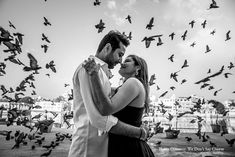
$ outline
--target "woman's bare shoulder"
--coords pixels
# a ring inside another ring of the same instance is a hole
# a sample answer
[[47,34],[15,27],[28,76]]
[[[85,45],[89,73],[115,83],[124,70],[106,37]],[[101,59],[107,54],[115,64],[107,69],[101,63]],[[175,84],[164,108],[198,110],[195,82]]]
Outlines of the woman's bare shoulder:
[[127,79],[123,85],[125,84],[129,86],[136,86],[134,87],[142,86],[142,83],[136,78],[132,77],[128,79]]

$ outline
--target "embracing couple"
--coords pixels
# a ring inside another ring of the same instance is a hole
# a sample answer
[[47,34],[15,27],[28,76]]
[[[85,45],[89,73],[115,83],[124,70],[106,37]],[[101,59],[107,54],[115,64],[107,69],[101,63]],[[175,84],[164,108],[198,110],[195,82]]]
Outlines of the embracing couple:
[[[122,58],[125,53],[126,48],[129,44],[129,41],[126,36],[117,31],[111,31],[104,36],[99,45],[95,56],[90,56],[88,60],[84,61],[76,70],[73,77],[73,92],[74,98],[73,103],[74,121],[75,127],[68,157],[150,157],[154,157],[152,150],[146,142],[148,135],[148,129],[141,126],[143,113],[148,111],[149,90],[148,79],[148,69],[145,60],[135,55],[129,55],[122,63]],[[121,65],[119,73],[124,79],[124,83],[118,88],[114,90],[111,86],[109,80],[111,76],[110,68],[111,69],[120,62]]]

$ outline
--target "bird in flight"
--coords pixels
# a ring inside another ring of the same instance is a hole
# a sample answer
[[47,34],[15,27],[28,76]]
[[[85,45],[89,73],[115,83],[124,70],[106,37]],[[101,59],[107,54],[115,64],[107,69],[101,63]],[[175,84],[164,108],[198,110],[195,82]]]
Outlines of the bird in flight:
[[184,78],[181,82],[182,85],[184,83],[188,81],[185,79]]
[[230,30],[226,33],[226,37],[225,41],[230,40],[232,38],[228,35],[230,34]]
[[46,69],[50,69],[49,68],[55,73],[56,73],[55,65],[53,60],[51,61],[50,62],[46,64]]
[[170,60],[172,62],[174,62],[173,58],[174,60],[174,54],[173,54],[167,59]]
[[235,67],[233,63],[231,61],[229,67],[228,65],[229,70]]
[[185,40],[187,33],[187,29],[181,37],[184,41]]
[[201,24],[204,29],[207,23],[207,20],[204,20],[203,24],[202,22]]
[[181,71],[179,69],[179,71],[172,73],[171,72],[170,78],[172,78],[177,82],[178,82],[177,78],[178,74],[177,73]]
[[185,59],[184,63],[181,68],[182,69],[188,67],[189,67],[187,59]]
[[204,53],[207,53],[211,51],[211,50],[207,44],[206,47],[206,52]]
[[220,89],[215,91],[213,95],[216,96],[217,96],[218,92],[222,90],[222,88]]
[[175,39],[174,38],[175,33],[174,32],[170,34],[169,37],[171,37],[171,40]]
[[30,66],[28,66],[30,67],[26,66],[22,69],[25,71],[35,71],[36,74],[38,74],[38,70],[42,68],[40,66],[39,68],[38,62],[34,56],[30,53],[27,54],[27,55],[30,60]]
[[205,83],[203,83],[200,88],[201,89],[206,87],[210,85],[211,84]]
[[228,78],[228,75],[232,75],[232,73],[224,73],[225,78]]
[[42,34],[42,40],[44,40],[49,43],[50,43],[50,42],[47,36],[43,33]]
[[24,34],[20,33],[13,33],[14,36],[17,36],[18,39],[20,44],[22,45],[23,44],[23,40],[22,36],[24,36]]
[[195,21],[193,20],[188,24],[191,25],[191,28],[195,27],[194,26]]
[[175,88],[176,87],[172,86],[169,88],[173,91]]
[[70,86],[70,84],[66,84],[65,82],[64,87]]
[[44,18],[44,24],[45,26],[50,25],[51,27],[51,24],[46,17],[42,17]]
[[153,26],[154,18],[155,17],[152,17],[149,22],[146,26],[146,30],[147,29],[151,30],[154,25]]
[[44,44],[45,45],[41,45],[41,49],[42,47],[44,49],[44,53],[46,53],[48,49],[48,45]]
[[207,74],[211,73],[211,69],[209,69],[207,73],[209,73]]
[[156,90],[160,90],[160,86],[159,88],[158,84]]
[[[130,40],[132,40],[132,32],[129,32],[128,36],[126,35],[126,37]],[[123,33],[124,34],[125,36],[125,33]]]
[[211,32],[209,33],[212,35],[214,35],[216,31],[215,29]]
[[214,86],[210,85],[208,89],[209,90],[215,89],[214,88]]
[[94,6],[99,5],[100,5],[101,2],[99,0],[95,0],[94,4],[93,2]]
[[11,27],[15,29],[17,28],[11,23],[13,22],[9,21],[9,27]]
[[194,42],[189,46],[193,47],[197,44]]
[[132,23],[131,18],[131,16],[129,15],[124,19],[127,19],[130,24]]
[[149,83],[149,86],[151,86],[155,84],[155,82],[153,82],[157,79],[156,78],[154,73],[153,75],[151,75]]
[[159,46],[163,44],[163,43],[160,37],[158,37],[158,41],[157,46]]
[[102,21],[102,20],[101,18],[99,24],[95,25],[95,29],[96,27],[98,29],[98,33],[102,32],[105,27],[104,25],[106,24]]
[[219,8],[220,7],[216,4],[215,0],[212,0],[212,2],[209,7],[208,10],[211,9],[215,8]]
[[163,97],[169,92],[167,91],[166,91],[160,95],[159,98]]
[[155,40],[155,37],[160,37],[163,35],[153,35],[155,36],[145,37],[144,38],[142,41],[142,42],[145,41],[145,45],[147,49],[150,45],[151,43],[151,41]]

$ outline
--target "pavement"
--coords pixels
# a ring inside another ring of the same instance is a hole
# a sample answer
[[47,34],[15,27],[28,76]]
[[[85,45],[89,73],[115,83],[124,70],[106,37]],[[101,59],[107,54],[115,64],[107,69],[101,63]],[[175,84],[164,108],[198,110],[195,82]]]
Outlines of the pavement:
[[[235,134],[227,134],[221,137],[220,134],[214,133],[205,133],[210,137],[207,142],[203,142],[193,133],[180,133],[177,139],[166,139],[165,133],[160,133],[153,136],[148,142],[154,153],[156,157],[185,157],[183,156],[192,157],[198,157],[213,156],[215,157],[220,156],[224,156],[235,157],[235,143],[232,148],[228,144],[225,139],[231,139],[235,138]],[[0,157],[38,157],[42,154],[48,151],[47,149],[42,147],[35,143],[35,139],[31,141],[27,139],[27,145],[21,144],[19,148],[12,149],[15,143],[14,139],[7,141],[5,136],[0,135]],[[50,157],[67,157],[68,153],[71,142],[69,139],[65,139],[59,142],[59,145],[52,150]],[[45,133],[41,136],[45,136],[45,140],[42,145],[49,145],[53,139],[55,141],[55,133],[71,133],[74,131],[71,129],[59,128],[53,127],[51,133]],[[16,130],[24,131],[25,133],[29,133],[29,129],[22,126],[10,126],[8,127],[4,125],[0,125],[0,131],[5,130],[12,131],[11,135],[13,136]],[[190,142],[186,141],[185,137],[191,137],[192,139]],[[211,147],[210,141],[216,144],[216,147]],[[32,145],[36,146],[34,150],[32,150]],[[160,142],[162,144],[156,144]]]

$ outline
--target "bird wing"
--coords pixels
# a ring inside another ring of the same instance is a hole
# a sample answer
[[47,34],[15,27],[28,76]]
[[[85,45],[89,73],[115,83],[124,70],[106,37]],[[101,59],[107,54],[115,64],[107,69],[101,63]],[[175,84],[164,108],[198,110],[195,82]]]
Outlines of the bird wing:
[[30,61],[30,67],[34,68],[37,67],[37,61],[35,57],[30,53],[28,53],[27,56],[29,57]]

